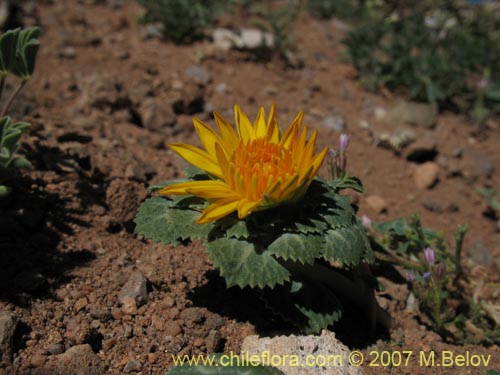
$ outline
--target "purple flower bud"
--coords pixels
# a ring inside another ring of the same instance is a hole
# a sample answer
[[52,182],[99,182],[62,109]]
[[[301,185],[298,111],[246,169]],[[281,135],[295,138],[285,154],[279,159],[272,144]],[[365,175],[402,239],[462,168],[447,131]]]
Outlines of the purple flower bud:
[[372,226],[372,220],[367,216],[362,214],[361,221],[364,227],[369,228],[373,227]]
[[416,281],[416,277],[414,271],[412,270],[406,272],[406,277],[408,281],[413,283],[414,282]]
[[432,266],[435,262],[435,253],[433,249],[429,247],[424,250],[424,256],[427,263]]
[[425,280],[429,279],[430,278],[432,273],[430,272],[432,271],[428,271],[426,272],[422,275]]
[[328,152],[328,156],[334,161],[335,161],[338,155],[338,152],[335,150],[330,148]]
[[340,137],[339,141],[339,145],[340,153],[345,153],[347,149],[351,135],[345,134],[341,134]]

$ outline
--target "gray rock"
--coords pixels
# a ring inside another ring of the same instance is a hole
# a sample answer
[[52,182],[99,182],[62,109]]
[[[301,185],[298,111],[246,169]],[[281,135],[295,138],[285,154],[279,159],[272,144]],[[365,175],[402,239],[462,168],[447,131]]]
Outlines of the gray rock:
[[204,86],[206,85],[210,82],[211,78],[209,73],[205,68],[198,66],[196,66],[192,65],[187,68],[185,73],[188,78],[198,84]]
[[252,335],[245,338],[242,344],[242,351],[248,352],[249,356],[256,355],[261,355],[265,352],[269,352],[269,355],[288,356],[293,353],[298,356],[299,363],[303,364],[307,363],[306,358],[313,354],[317,360],[321,360],[330,361],[330,365],[311,367],[307,366],[278,366],[279,369],[288,375],[322,375],[326,374],[333,375],[359,375],[363,374],[361,368],[349,366],[348,358],[350,351],[346,346],[336,339],[335,334],[329,331],[323,330],[320,336],[279,336],[271,338],[260,338],[256,335]]
[[47,348],[47,351],[52,355],[58,355],[63,353],[65,349],[64,345],[60,343],[52,343],[54,344],[50,344]]
[[105,373],[103,364],[100,359],[92,350],[88,344],[73,346],[64,353],[57,355],[51,356],[44,366],[36,369],[32,374],[35,375],[100,375]]
[[6,365],[10,364],[12,360],[13,350],[13,341],[14,333],[18,323],[18,318],[14,312],[6,311],[2,311],[0,314],[0,364]]
[[241,45],[236,47],[247,49],[253,49],[258,48],[264,46],[270,48],[274,47],[274,38],[272,34],[258,29],[251,29],[243,28],[240,30],[241,38]]
[[257,29],[241,28],[238,33],[231,30],[223,28],[215,28],[212,34],[213,41],[216,47],[226,50],[233,48],[244,49],[255,49],[261,47],[273,48],[274,44],[274,36],[270,33]]
[[141,119],[142,125],[147,129],[167,134],[176,121],[176,116],[171,105],[155,98],[146,98],[141,103],[138,109],[138,113]]
[[344,131],[346,128],[346,123],[344,118],[341,114],[335,113],[331,113],[324,118],[323,124],[326,128],[331,129],[338,132]]
[[437,108],[435,105],[413,102],[401,101],[388,111],[384,118],[385,121],[396,125],[403,124],[408,124],[426,128],[433,128],[437,122]]
[[397,129],[391,133],[386,131],[379,134],[375,137],[375,143],[377,146],[391,150],[397,153],[399,153],[406,147],[416,140],[416,135],[414,131],[410,129]]
[[462,173],[465,178],[471,182],[473,182],[481,178],[490,178],[494,171],[494,167],[493,163],[491,159],[486,153],[472,149],[464,149],[462,156]]
[[137,372],[141,370],[143,366],[143,365],[140,360],[137,359],[133,359],[128,361],[123,370],[126,373]]
[[148,39],[156,38],[161,39],[163,36],[163,31],[164,29],[163,24],[159,23],[148,23],[145,28],[144,35],[145,38]]
[[477,264],[482,266],[487,267],[494,265],[494,258],[491,250],[487,244],[480,240],[473,241],[473,243],[468,253],[473,262]]
[[144,305],[148,301],[147,282],[146,278],[138,271],[131,275],[126,283],[122,288],[118,296],[119,302],[123,304],[129,299],[133,299],[138,306]]

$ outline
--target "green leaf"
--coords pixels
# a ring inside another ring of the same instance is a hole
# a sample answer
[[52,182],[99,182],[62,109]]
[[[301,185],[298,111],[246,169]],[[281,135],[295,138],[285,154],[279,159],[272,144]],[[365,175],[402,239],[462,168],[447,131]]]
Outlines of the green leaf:
[[358,177],[352,176],[346,176],[344,177],[329,181],[328,184],[333,190],[351,189],[358,192],[363,193],[365,192],[365,190],[360,179]]
[[268,248],[267,253],[281,258],[285,260],[290,260],[302,263],[303,264],[313,264],[315,258],[320,257],[321,254],[322,240],[320,236],[311,234],[307,235],[305,234],[285,233],[274,241]]
[[488,370],[487,370],[484,375],[500,375],[500,371],[492,369]]
[[333,292],[324,285],[299,271],[292,275],[293,281],[282,286],[278,286],[272,290],[266,289],[262,292],[261,296],[267,307],[284,320],[296,326],[300,332],[307,334],[315,334],[332,325],[339,320],[342,314],[342,305]]
[[219,269],[221,274],[225,279],[228,287],[237,285],[243,288],[247,286],[263,288],[267,286],[272,288],[289,280],[290,273],[277,261],[270,255],[266,252],[258,253],[256,250],[255,245],[246,241],[229,238],[220,238],[206,243],[207,251],[209,256],[214,263],[215,267]]
[[403,218],[399,218],[397,219],[376,224],[374,226],[377,231],[381,233],[387,232],[394,235],[399,236],[405,236],[409,228],[407,221]]
[[10,163],[10,165],[18,169],[32,169],[32,165],[28,160],[23,157],[15,157]]
[[2,34],[0,38],[0,73],[4,75],[11,70],[16,58],[16,53],[18,40],[20,29],[16,29],[14,30],[9,30]]
[[196,365],[198,366],[178,366],[173,368],[165,374],[172,375],[285,375],[281,371],[276,368],[264,366],[224,366],[220,365],[206,366]]
[[8,133],[4,135],[1,141],[1,147],[5,147],[6,148],[12,153],[17,149],[19,140],[22,135],[22,131],[21,130],[13,129],[9,129]]
[[5,197],[9,195],[11,190],[10,188],[4,185],[0,185],[0,198],[1,198]]
[[206,172],[201,169],[198,168],[193,166],[188,166],[184,171],[187,178],[191,180],[207,180],[210,178],[209,177]]
[[322,253],[325,260],[329,261],[338,262],[345,265],[356,265],[365,258],[368,261],[372,260],[373,254],[372,254],[370,245],[364,231],[357,226],[352,226],[328,230],[325,236],[325,242]]
[[20,34],[18,39],[16,57],[16,63],[12,66],[11,71],[14,74],[24,79],[30,78],[34,70],[36,60],[36,56],[39,48],[39,43],[38,38],[41,30],[37,27],[30,27],[20,31]]
[[350,196],[344,196],[336,194],[332,192],[327,194],[328,199],[329,197],[328,206],[323,212],[320,212],[320,216],[324,219],[323,220],[329,224],[331,228],[338,228],[346,226],[352,225],[355,219],[355,213],[353,209],[350,204],[351,200]]
[[155,242],[162,242],[168,244],[180,244],[180,240],[206,238],[210,232],[214,227],[213,223],[201,224],[196,224],[196,220],[201,213],[188,207],[182,207],[177,203],[162,197],[154,197],[143,202],[139,209],[134,221],[136,224],[135,233],[141,234]]

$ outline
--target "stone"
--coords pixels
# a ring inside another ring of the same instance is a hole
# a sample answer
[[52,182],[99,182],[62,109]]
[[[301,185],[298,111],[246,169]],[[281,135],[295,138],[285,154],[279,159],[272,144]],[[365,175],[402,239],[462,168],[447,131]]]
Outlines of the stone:
[[133,299],[138,307],[139,307],[147,303],[149,298],[147,290],[147,280],[140,272],[136,271],[137,272],[132,273],[125,285],[122,288],[118,296],[118,300],[121,304],[128,303],[130,299]]
[[130,359],[126,364],[123,370],[126,373],[138,372],[139,371],[142,369],[143,365],[141,361],[137,359]]
[[410,129],[399,128],[391,132],[384,131],[376,135],[375,140],[375,144],[379,147],[385,148],[393,151],[396,153],[400,153],[402,150],[415,141],[416,135],[414,131]]
[[223,347],[223,338],[220,332],[216,330],[211,330],[207,336],[205,342],[207,353],[215,353],[222,352],[224,348]]
[[87,344],[82,345],[73,346],[64,353],[58,355],[50,356],[44,366],[38,368],[31,373],[34,375],[99,375],[105,373],[103,364],[99,357],[93,352],[91,347]]
[[105,109],[109,108],[115,110],[130,107],[131,101],[124,89],[121,81],[109,74],[102,74],[96,73],[83,78],[77,83],[82,93],[78,103],[79,108],[83,111],[89,111],[90,108]]
[[167,321],[166,321],[164,325],[164,329],[163,329],[166,336],[174,336],[174,337],[182,333],[182,329],[180,325],[176,322],[171,320]]
[[462,174],[468,181],[473,182],[481,178],[490,178],[494,171],[494,165],[489,155],[483,152],[472,149],[464,149],[462,156]]
[[205,86],[210,82],[211,78],[209,73],[205,68],[198,66],[192,65],[187,68],[185,73],[188,78],[196,83],[200,85]]
[[57,355],[62,354],[65,350],[65,348],[63,344],[59,343],[52,343],[54,344],[50,344],[47,348],[47,351],[52,355]]
[[344,131],[346,128],[346,124],[345,120],[343,116],[337,113],[333,113],[326,116],[323,122],[324,127],[339,132]]
[[78,312],[82,310],[87,306],[88,302],[87,298],[85,297],[81,297],[83,298],[78,299],[75,304],[74,307],[75,311]]
[[261,30],[257,29],[242,28],[240,31],[241,45],[237,46],[237,47],[245,49],[255,49],[263,46],[271,49],[274,45],[274,38],[272,34]]
[[122,312],[126,315],[137,315],[138,313],[138,309],[137,304],[134,298],[128,297],[124,297],[120,302],[122,305]]
[[9,311],[2,311],[0,314],[0,365],[2,364],[7,365],[11,363],[14,348],[13,347],[13,343],[14,333],[18,324],[18,319],[17,315],[13,312]]
[[145,98],[138,108],[138,113],[141,119],[141,123],[146,129],[157,132],[168,134],[170,130],[176,122],[176,116],[172,107],[170,104],[156,98]]
[[407,124],[425,128],[433,128],[437,122],[437,106],[430,104],[421,103],[405,101],[401,101],[394,106],[394,107],[390,109],[384,117],[384,121],[394,124],[394,125]]
[[88,322],[85,320],[82,321],[76,318],[71,318],[68,322],[66,326],[66,330],[65,335],[66,338],[71,344],[76,345],[84,344],[89,342],[93,334],[93,331],[90,326]]
[[[350,351],[346,346],[336,339],[335,334],[324,329],[320,336],[278,336],[271,338],[261,338],[256,335],[252,335],[245,338],[242,344],[242,352],[247,352],[249,356],[255,355],[260,357],[265,352],[269,352],[270,357],[275,356],[288,356],[292,353],[298,356],[299,362],[303,364],[307,363],[306,358],[313,354],[317,360],[323,359],[327,362],[330,358],[330,365],[311,367],[293,366],[286,366],[283,364],[277,368],[288,375],[322,375],[326,374],[333,375],[359,375],[363,374],[361,368],[350,366],[348,358]],[[333,359],[332,355],[338,356]]]
[[437,163],[431,162],[427,162],[416,167],[414,171],[414,181],[416,186],[420,189],[430,189],[435,185],[438,180],[440,169]]
[[382,213],[387,211],[387,204],[386,202],[381,196],[377,195],[371,195],[366,198],[366,202],[368,206],[376,212],[378,213]]
[[215,46],[221,49],[228,50],[232,48],[243,49],[250,49],[250,50],[262,47],[272,48],[274,45],[274,38],[273,34],[258,29],[242,28],[237,32],[224,28],[215,28],[212,33],[212,38]]

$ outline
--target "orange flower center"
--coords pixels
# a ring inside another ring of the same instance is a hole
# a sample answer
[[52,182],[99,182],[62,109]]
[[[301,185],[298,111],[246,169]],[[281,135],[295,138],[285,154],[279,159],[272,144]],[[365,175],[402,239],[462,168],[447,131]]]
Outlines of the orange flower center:
[[234,169],[234,187],[239,194],[252,200],[256,200],[260,199],[268,187],[277,181],[283,181],[289,176],[297,173],[296,168],[296,164],[290,151],[279,146],[278,144],[272,143],[263,138],[259,138],[246,143],[240,141],[238,146],[232,155],[230,163]]

